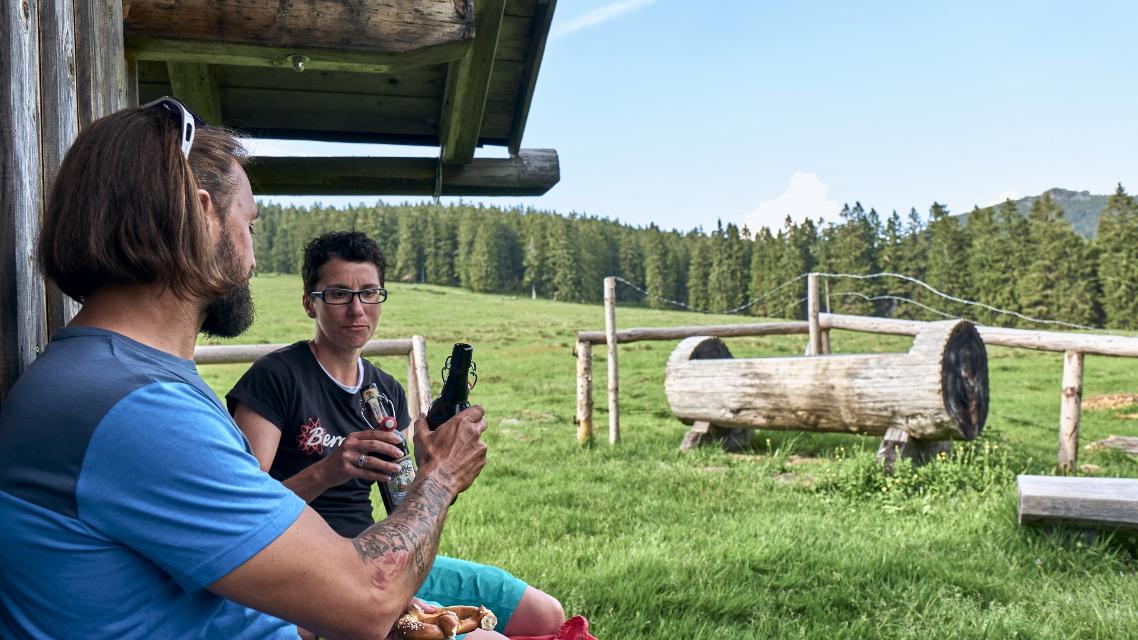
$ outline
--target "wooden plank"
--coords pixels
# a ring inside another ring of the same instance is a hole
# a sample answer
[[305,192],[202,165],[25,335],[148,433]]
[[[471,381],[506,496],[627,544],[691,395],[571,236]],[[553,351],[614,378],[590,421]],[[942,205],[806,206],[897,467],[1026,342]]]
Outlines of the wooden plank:
[[471,44],[466,40],[433,46],[405,53],[391,53],[318,48],[308,45],[289,47],[277,47],[198,40],[174,40],[135,35],[127,35],[126,46],[137,59],[147,61],[175,61],[192,63],[286,69],[295,72],[290,56],[299,55],[309,58],[303,67],[305,71],[320,70],[370,73],[386,73],[409,68],[445,63],[462,57]]
[[444,164],[464,164],[473,159],[481,128],[506,1],[502,0],[481,0],[476,7],[475,32],[474,44],[461,60],[451,65],[447,85],[447,94],[444,98],[440,129],[440,156]]
[[[265,157],[257,157],[247,168],[255,192],[259,195],[430,195],[434,193],[437,161],[431,158],[327,157]],[[466,165],[443,166],[442,195],[542,195],[560,179],[556,152],[552,150],[523,150],[517,157],[505,159],[477,159]]]
[[[727,325],[716,325],[628,329],[617,331],[616,335],[618,343],[625,343],[652,340],[675,340],[698,336],[731,337],[742,337],[772,335],[795,335],[808,333],[808,324],[802,321],[791,321]],[[605,344],[607,339],[604,331],[579,331],[576,336],[578,341],[583,341],[592,344]]]
[[[78,132],[77,95],[75,57],[74,8],[72,0],[42,0],[39,5],[39,32],[41,135],[42,171],[44,190],[44,203],[66,151],[70,147]],[[47,333],[48,337],[70,321],[78,311],[79,305],[64,294],[53,283],[47,282],[45,286],[46,292]]]
[[213,42],[224,46],[243,45],[300,50],[311,48],[379,54],[405,54],[437,47],[464,43],[473,37],[474,17],[470,0],[305,0],[177,0],[127,0],[125,30],[128,35],[175,41]]
[[208,124],[220,126],[223,122],[222,102],[217,79],[210,65],[205,64],[178,62],[168,62],[167,67],[173,95],[182,101]]
[[511,16],[528,17],[532,17],[536,11],[536,7],[539,3],[539,0],[508,0],[506,7],[506,14]]
[[590,342],[577,341],[575,351],[577,362],[577,391],[576,395],[577,403],[576,415],[578,443],[582,445],[590,444],[594,438],[592,419],[593,408],[592,387],[593,378],[592,373],[592,346]]
[[521,147],[525,128],[536,87],[537,80],[556,5],[556,0],[551,0],[538,5],[530,32],[531,34],[526,57],[526,75],[519,89],[515,113],[512,119],[513,127],[507,142],[507,148],[511,154],[516,154]]
[[426,347],[425,337],[416,335],[412,337],[412,356],[414,360],[416,369],[416,387],[408,391],[418,396],[420,411],[426,413],[432,402],[429,368]]
[[79,118],[80,128],[101,117],[126,106],[126,55],[123,45],[123,0],[83,0],[75,3],[75,56],[79,63],[76,70]]
[[[287,344],[258,344],[256,345],[199,345],[195,347],[194,360],[199,365],[242,363],[251,363],[260,357],[283,347]],[[386,340],[370,340],[363,346],[362,353],[364,357],[407,355],[412,353],[412,339],[388,339]]]
[[497,60],[524,62],[529,61],[531,47],[534,43],[535,27],[543,22],[547,7],[538,7],[533,17],[522,17],[507,13],[503,19],[503,24],[496,55]]
[[619,419],[618,344],[616,334],[616,318],[615,314],[616,298],[616,284],[615,277],[605,277],[604,282],[604,301],[605,307],[608,379],[609,433],[609,442],[613,445],[617,444],[620,438]]
[[1064,355],[1064,365],[1063,369],[1058,456],[1058,467],[1061,472],[1068,473],[1075,469],[1077,462],[1082,391],[1084,357],[1080,352],[1068,351]]
[[5,2],[0,9],[0,40],[5,59],[0,68],[0,82],[4,88],[0,93],[0,158],[0,359],[0,400],[20,374],[33,360],[46,338],[46,317],[43,281],[36,270],[34,244],[38,226],[42,199],[39,94],[38,5],[33,0],[26,2]]
[[[1013,347],[1055,352],[1076,351],[1086,354],[1125,357],[1138,357],[1138,338],[1127,336],[1027,330],[984,326],[977,326],[986,345]],[[824,313],[819,315],[822,328],[900,335],[915,335],[924,323],[919,321],[866,317]]]
[[1138,479],[1039,476],[1020,475],[1017,479],[1019,501],[1018,505],[1019,523],[1024,524],[1038,523],[1043,524],[1056,522],[1091,527],[1138,529]]

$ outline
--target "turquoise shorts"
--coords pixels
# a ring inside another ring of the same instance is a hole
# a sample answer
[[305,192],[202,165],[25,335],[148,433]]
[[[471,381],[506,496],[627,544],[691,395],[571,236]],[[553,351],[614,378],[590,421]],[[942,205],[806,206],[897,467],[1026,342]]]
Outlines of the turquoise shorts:
[[416,594],[418,598],[438,606],[453,606],[458,605],[485,606],[493,612],[497,618],[496,632],[502,633],[516,609],[527,586],[524,582],[505,571],[495,567],[442,556],[437,556],[428,576]]

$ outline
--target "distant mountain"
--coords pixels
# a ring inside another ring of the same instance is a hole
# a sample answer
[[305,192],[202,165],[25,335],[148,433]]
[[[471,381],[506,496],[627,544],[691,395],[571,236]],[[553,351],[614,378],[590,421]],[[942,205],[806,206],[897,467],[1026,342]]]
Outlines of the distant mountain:
[[[1035,201],[1039,198],[1049,194],[1054,202],[1062,209],[1064,217],[1069,221],[1076,232],[1087,238],[1093,238],[1096,234],[1099,216],[1108,201],[1109,195],[1094,195],[1087,191],[1078,192],[1057,188],[1053,188],[1037,196],[1030,196],[1014,201],[1020,214],[1026,217]],[[968,214],[966,213],[960,216],[962,223]],[[994,209],[997,205],[985,209]]]

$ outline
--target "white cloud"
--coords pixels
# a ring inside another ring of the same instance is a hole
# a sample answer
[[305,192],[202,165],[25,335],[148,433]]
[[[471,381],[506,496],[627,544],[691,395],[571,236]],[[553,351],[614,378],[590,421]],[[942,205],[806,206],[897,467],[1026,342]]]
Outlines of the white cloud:
[[641,7],[653,4],[657,0],[621,0],[591,11],[553,30],[550,38],[554,39],[559,38],[579,30],[594,26],[610,20]]
[[830,221],[837,219],[842,206],[837,202],[826,198],[831,187],[822,182],[815,173],[797,171],[791,176],[786,190],[775,198],[763,201],[749,214],[744,217],[743,221],[753,233],[763,227],[768,227],[774,232],[783,227],[787,215],[796,222],[801,222],[807,218],[816,219],[820,217]]

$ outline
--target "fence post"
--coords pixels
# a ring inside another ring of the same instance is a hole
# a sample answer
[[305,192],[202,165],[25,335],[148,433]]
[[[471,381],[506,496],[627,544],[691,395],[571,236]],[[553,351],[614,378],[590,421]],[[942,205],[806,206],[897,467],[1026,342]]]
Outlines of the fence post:
[[822,342],[819,320],[819,316],[820,298],[818,286],[818,277],[817,273],[808,273],[808,312],[809,334],[809,343],[806,355],[819,355],[823,353]]
[[[411,341],[412,348],[411,359],[415,368],[415,387],[408,390],[410,394],[417,396],[420,412],[427,412],[432,401],[428,362],[425,338],[420,335],[413,335]],[[413,430],[408,435],[413,438]]]
[[578,339],[576,344],[577,372],[577,438],[579,444],[584,445],[591,443],[593,436],[592,412],[593,408],[592,387],[592,343]]
[[1084,353],[1076,351],[1065,351],[1064,358],[1060,423],[1058,466],[1060,471],[1066,473],[1073,471],[1077,461],[1082,388]]
[[616,278],[611,276],[604,279],[604,292],[606,331],[606,340],[608,347],[608,384],[609,406],[609,438],[610,444],[616,444],[619,440],[619,395],[615,309],[616,299]]

